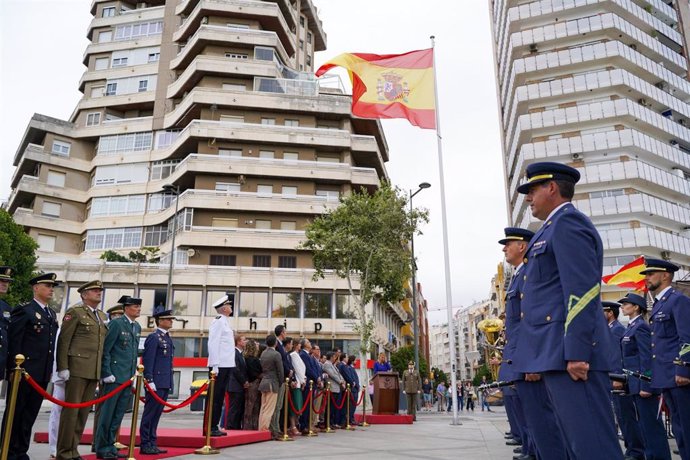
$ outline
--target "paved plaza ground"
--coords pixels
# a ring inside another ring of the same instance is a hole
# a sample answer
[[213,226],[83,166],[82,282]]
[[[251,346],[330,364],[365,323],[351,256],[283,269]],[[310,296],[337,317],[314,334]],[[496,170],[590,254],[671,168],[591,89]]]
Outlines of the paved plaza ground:
[[[421,412],[415,425],[373,425],[365,429],[360,428],[352,432],[340,430],[333,434],[321,434],[314,438],[297,437],[295,441],[282,443],[273,441],[223,449],[220,454],[211,457],[250,460],[274,460],[278,458],[307,459],[370,459],[381,460],[414,458],[419,459],[444,459],[511,460],[513,455],[513,447],[505,446],[504,433],[509,428],[503,407],[495,407],[491,413],[478,410],[468,413],[460,412],[461,426],[452,426],[449,413]],[[201,426],[202,414],[183,411],[179,414],[162,417],[161,424],[168,427],[189,428]],[[48,444],[33,444],[29,452],[32,460],[49,460]],[[40,431],[47,431],[48,412],[43,409],[35,427]],[[80,446],[81,454],[89,453],[88,446]],[[182,458],[199,460],[200,456],[190,455]],[[124,423],[129,425],[129,414]],[[673,455],[674,460],[680,457]]]

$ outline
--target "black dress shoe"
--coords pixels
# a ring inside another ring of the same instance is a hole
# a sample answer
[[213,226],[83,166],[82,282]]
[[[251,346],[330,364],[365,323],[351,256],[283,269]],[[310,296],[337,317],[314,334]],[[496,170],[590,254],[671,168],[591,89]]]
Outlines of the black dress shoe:
[[510,432],[504,432],[504,435],[509,436],[507,435],[511,435],[512,437],[512,433]]
[[142,455],[156,455],[159,453],[158,452],[155,448],[149,447],[142,447],[144,448],[140,448],[140,452],[138,452]]
[[210,436],[213,437],[218,437],[227,436],[227,433],[223,431],[219,430],[213,430]]
[[512,451],[515,453],[523,454],[522,453],[522,447],[517,447]]
[[164,454],[168,452],[168,450],[164,449],[160,449],[159,447],[155,447],[155,451],[156,450],[158,454]]
[[536,460],[536,457],[531,455],[525,454],[517,456],[513,456],[513,460]]
[[522,444],[521,442],[513,438],[509,439],[511,440],[507,440],[505,444],[511,446],[521,446]]
[[96,458],[102,460],[115,460],[118,458],[116,454],[109,452],[108,453],[98,454],[97,452],[96,457]]
[[504,439],[512,439],[514,438],[512,434],[508,434],[504,436]]

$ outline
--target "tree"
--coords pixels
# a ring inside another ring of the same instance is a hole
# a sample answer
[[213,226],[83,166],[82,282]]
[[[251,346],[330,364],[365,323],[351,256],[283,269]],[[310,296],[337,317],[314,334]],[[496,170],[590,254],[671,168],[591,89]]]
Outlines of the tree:
[[[407,197],[397,188],[393,188],[388,182],[382,182],[380,187],[371,195],[364,189],[342,198],[338,207],[315,219],[306,229],[306,240],[299,246],[312,252],[315,271],[314,280],[322,279],[328,270],[333,270],[337,276],[347,279],[350,295],[354,300],[355,332],[360,335],[360,350],[362,354],[370,352],[371,337],[375,324],[372,316],[366,312],[366,305],[373,301],[395,303],[405,298],[404,282],[411,277],[410,257],[406,244],[418,230],[418,223],[428,221],[427,210],[407,210]],[[360,286],[355,292],[355,283]]]
[[8,304],[15,306],[32,298],[32,289],[28,282],[35,274],[35,264],[37,259],[35,252],[38,247],[37,243],[25,232],[23,227],[15,223],[7,211],[0,209],[0,264],[11,266],[15,271],[13,275],[14,282],[10,284],[10,288],[5,300]]
[[[390,360],[392,368],[401,375],[408,368],[408,364],[410,361],[414,361],[414,346],[412,345],[399,348],[396,352],[392,353]],[[422,355],[420,356],[419,371],[422,379],[426,378],[429,376],[427,363]]]
[[492,382],[493,378],[491,372],[489,368],[486,364],[483,364],[477,371],[477,372],[473,379],[473,385],[477,386],[481,384],[483,375],[484,376],[486,376],[488,382]]
[[433,380],[437,383],[442,382],[446,383],[450,380],[449,379],[445,372],[437,367],[433,367],[431,370],[432,376],[433,376]]

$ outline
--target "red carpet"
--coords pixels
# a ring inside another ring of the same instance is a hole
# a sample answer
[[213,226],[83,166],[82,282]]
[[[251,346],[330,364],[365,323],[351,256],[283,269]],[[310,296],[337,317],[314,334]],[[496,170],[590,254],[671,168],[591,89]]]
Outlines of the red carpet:
[[[186,448],[167,448],[168,452],[164,454],[158,455],[139,455],[139,449],[137,448],[134,452],[135,458],[142,459],[152,460],[161,459],[185,455],[193,454],[196,449]],[[82,455],[83,460],[96,460],[96,454],[91,454],[87,455]],[[118,453],[127,453],[127,450],[122,450]]]
[[[367,414],[366,418],[366,422],[373,425],[376,424],[413,424],[413,416],[409,415],[379,415]],[[362,414],[355,414],[355,418],[358,422],[362,422]]]
[[[158,446],[162,448],[196,448],[205,446],[205,439],[200,429],[160,428],[157,433],[158,439]],[[271,436],[269,431],[241,431],[229,430],[227,436],[211,438],[211,446],[215,448],[221,448],[266,441],[271,441]],[[36,432],[34,436],[34,441],[38,443],[48,443],[48,436],[47,432]],[[129,427],[126,428],[123,426],[120,433],[120,442],[126,445],[129,443]],[[92,440],[92,429],[86,429],[81,440],[81,444],[91,444]],[[153,456],[142,456],[142,458],[161,458],[173,456],[182,454],[176,454],[172,455],[169,453],[159,457]],[[137,434],[136,444],[139,445],[139,437]]]

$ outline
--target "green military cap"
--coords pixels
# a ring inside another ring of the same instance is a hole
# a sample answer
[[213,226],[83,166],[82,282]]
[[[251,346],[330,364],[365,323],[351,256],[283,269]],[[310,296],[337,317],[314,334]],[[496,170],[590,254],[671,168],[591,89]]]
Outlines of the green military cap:
[[7,266],[0,266],[0,281],[13,281],[12,277],[11,279],[13,273],[13,269],[11,267]]
[[87,290],[98,289],[103,290],[103,285],[101,281],[99,280],[94,280],[83,284],[77,288],[77,292],[80,293]]
[[124,313],[124,306],[119,304],[108,309],[107,312],[108,315],[118,314],[123,315]]
[[54,273],[46,273],[37,276],[28,281],[31,286],[38,284],[48,284],[56,287],[60,283],[56,280],[58,276]]

